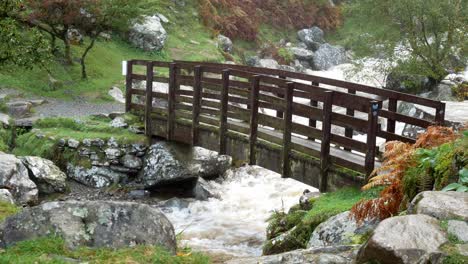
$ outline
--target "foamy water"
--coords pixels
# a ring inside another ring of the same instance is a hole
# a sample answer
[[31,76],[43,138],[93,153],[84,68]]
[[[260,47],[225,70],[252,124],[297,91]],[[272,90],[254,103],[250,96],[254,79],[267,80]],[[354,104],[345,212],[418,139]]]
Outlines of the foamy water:
[[299,198],[305,189],[315,191],[316,189],[292,179],[284,179],[278,174],[257,166],[247,166],[231,170],[226,173],[226,179],[221,183],[211,182],[216,191],[220,194],[220,199],[211,198],[207,201],[196,201],[191,203],[187,209],[174,208],[165,214],[173,224],[177,233],[182,232],[182,245],[187,245],[196,250],[213,254],[228,255],[239,257],[261,255],[261,249],[266,237],[267,219],[273,210],[287,210],[292,206],[298,203]]

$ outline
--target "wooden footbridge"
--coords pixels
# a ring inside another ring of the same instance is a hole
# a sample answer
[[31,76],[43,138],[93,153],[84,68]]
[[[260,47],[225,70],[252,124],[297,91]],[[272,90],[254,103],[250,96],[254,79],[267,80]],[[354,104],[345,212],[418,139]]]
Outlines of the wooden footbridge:
[[[237,143],[232,143],[232,139],[243,138],[249,164],[258,164],[258,149],[267,146],[278,150],[278,164],[271,166],[285,177],[290,177],[294,174],[292,157],[311,157],[316,160],[316,165],[319,169],[319,175],[303,175],[298,179],[313,185],[323,191],[327,189],[329,171],[332,165],[346,168],[367,175],[371,173],[375,166],[379,166],[377,138],[410,142],[415,141],[395,132],[396,122],[413,125],[424,128],[444,122],[445,108],[444,103],[403,93],[332,79],[281,70],[214,63],[177,61],[171,62],[132,60],[127,62],[126,87],[126,111],[135,111],[144,116],[146,135],[163,137],[168,140],[191,144],[218,151],[222,154],[234,155]],[[407,102],[434,108],[434,120],[425,120],[397,113],[398,102]],[[201,135],[204,130],[216,135],[215,145]],[[352,137],[359,133],[365,140],[358,141]],[[146,85],[142,88],[137,83],[146,80]],[[308,176],[320,179],[306,180]]]

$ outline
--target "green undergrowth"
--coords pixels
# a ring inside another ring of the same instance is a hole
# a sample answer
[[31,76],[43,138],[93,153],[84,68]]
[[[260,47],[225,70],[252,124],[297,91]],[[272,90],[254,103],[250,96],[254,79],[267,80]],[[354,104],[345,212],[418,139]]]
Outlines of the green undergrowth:
[[[312,233],[317,226],[331,217],[343,212],[350,210],[355,203],[362,199],[376,198],[382,189],[378,188],[363,192],[356,188],[343,188],[333,192],[322,194],[319,198],[308,200],[312,209],[307,211],[301,210],[299,205],[292,207],[288,213],[282,212],[274,212],[269,219],[269,225],[267,231],[267,238],[269,239],[263,248],[264,254],[274,254],[301,248],[306,248],[307,244],[310,239]],[[290,232],[285,239],[286,243],[273,243],[272,239],[288,231]],[[355,239],[360,241],[363,239]]]
[[[61,160],[73,160],[77,163],[81,163],[77,151],[65,149],[61,150],[58,147],[58,142],[62,139],[66,140],[70,139],[74,139],[81,142],[85,139],[94,139],[99,138],[106,141],[113,137],[119,144],[147,143],[147,138],[142,135],[138,135],[131,132],[126,129],[110,127],[109,123],[111,119],[102,117],[90,117],[79,120],[75,120],[70,118],[46,118],[38,121],[35,125],[33,130],[17,137],[13,151],[14,154],[21,156],[29,155],[47,158],[60,163]],[[123,117],[129,125],[138,126],[142,125],[137,117],[127,114]],[[79,164],[88,167],[90,164]]]
[[67,248],[63,240],[59,238],[43,238],[34,240],[21,242],[5,250],[0,256],[0,263],[45,264],[56,264],[69,263],[73,260],[78,260],[79,263],[143,263],[166,264],[205,264],[210,263],[210,258],[199,253],[186,252],[176,255],[172,255],[162,248],[151,246],[138,246],[130,248],[116,249],[103,248],[99,249],[93,249],[84,247],[73,250]]
[[16,206],[7,202],[1,201],[0,202],[0,222],[4,220],[5,218],[9,216],[17,213],[21,209]]
[[9,140],[11,133],[10,131],[1,127],[0,128],[0,151],[5,152],[7,152],[9,148],[8,145]]

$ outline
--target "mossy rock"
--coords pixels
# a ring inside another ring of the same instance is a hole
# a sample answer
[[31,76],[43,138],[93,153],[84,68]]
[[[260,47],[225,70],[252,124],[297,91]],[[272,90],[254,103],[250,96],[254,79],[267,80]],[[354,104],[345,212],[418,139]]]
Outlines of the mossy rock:
[[294,227],[299,224],[307,212],[302,210],[297,210],[293,212],[288,214],[286,214],[281,212],[277,212],[273,214],[270,218],[269,224],[267,228],[267,239],[272,239],[281,235]]

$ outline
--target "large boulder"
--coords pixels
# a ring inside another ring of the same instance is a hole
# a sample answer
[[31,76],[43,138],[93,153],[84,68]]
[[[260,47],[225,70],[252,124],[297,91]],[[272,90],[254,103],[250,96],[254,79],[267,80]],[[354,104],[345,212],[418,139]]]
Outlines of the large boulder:
[[449,220],[447,224],[447,229],[448,233],[454,236],[460,241],[464,243],[468,243],[468,222],[464,221],[454,220]]
[[196,180],[197,176],[188,170],[177,158],[175,154],[176,150],[170,143],[164,142],[158,142],[150,147],[144,161],[143,168],[139,176],[139,178],[147,189],[175,183],[186,182],[193,182]]
[[10,246],[20,241],[55,235],[62,237],[68,247],[75,248],[80,246],[97,247],[109,247],[114,248],[129,247],[137,245],[152,245],[164,247],[172,253],[176,251],[176,240],[173,226],[161,211],[149,205],[127,202],[93,201],[80,202],[76,201],[67,201],[65,202],[50,202],[34,207],[24,209],[19,213],[6,219],[0,228],[0,240],[3,247]]
[[230,53],[233,51],[233,44],[230,38],[227,37],[223,35],[218,35],[217,41],[217,45],[221,50],[225,52]]
[[14,204],[15,202],[13,197],[9,190],[5,189],[0,189],[0,201],[2,202],[11,203],[9,204]]
[[38,200],[38,189],[36,185],[29,177],[28,172],[26,168],[21,161],[21,160],[12,155],[0,153],[0,186],[8,189],[13,196],[16,203],[21,204],[35,204]]
[[135,23],[130,29],[129,36],[130,41],[133,45],[146,51],[157,51],[161,50],[164,46],[167,39],[167,33],[162,25],[159,17],[155,15],[156,16],[148,16],[144,17],[142,22]]
[[99,188],[108,187],[114,184],[119,183],[123,181],[127,178],[127,174],[119,172],[114,171],[107,167],[93,166],[91,168],[87,168],[80,166],[76,166],[69,163],[67,166],[67,173],[70,178],[87,186],[95,188]]
[[335,246],[340,245],[359,244],[374,230],[378,223],[378,221],[366,221],[358,225],[354,219],[350,217],[350,212],[348,211],[339,214],[330,218],[316,227],[308,244],[308,248],[314,247]]
[[351,246],[339,246],[337,247],[329,247],[305,249],[296,250],[274,255],[258,257],[234,259],[226,262],[226,264],[257,264],[261,263],[266,264],[345,264],[352,263],[356,253],[356,248]]
[[30,116],[31,115],[32,105],[30,102],[24,101],[17,101],[15,102],[10,102],[6,104],[8,110],[8,114],[13,117],[17,118],[21,118]]
[[279,64],[276,60],[272,59],[260,59],[255,66],[265,68],[273,69],[277,69],[279,68]]
[[325,43],[323,30],[315,26],[309,29],[303,29],[299,31],[298,32],[298,39],[302,42],[306,44],[308,48],[312,49],[314,51],[318,49],[324,43]]
[[30,178],[36,183],[40,193],[48,194],[55,193],[64,193],[67,189],[66,176],[52,161],[38,157],[27,156],[25,157],[21,157],[22,162],[28,169]]
[[431,216],[441,220],[459,219],[461,220],[468,221],[468,193],[462,192],[447,192],[427,191],[418,194],[412,201],[408,209],[408,214],[423,214]]
[[389,218],[384,220],[378,225],[373,234],[361,249],[357,259],[357,263],[366,263],[370,261],[374,261],[381,264],[407,264],[418,263],[419,260],[425,258],[432,253],[437,252],[442,245],[448,241],[446,235],[441,228],[438,220],[432,217],[424,215],[408,215]]
[[125,99],[126,100],[122,91],[122,90],[117,87],[113,86],[108,92],[109,95],[116,101],[120,103],[125,103]]
[[322,45],[321,44],[318,50],[314,53],[313,58],[313,65],[316,70],[324,71],[334,66],[345,63],[347,60],[346,53],[344,48],[339,46],[334,46],[326,43]]

